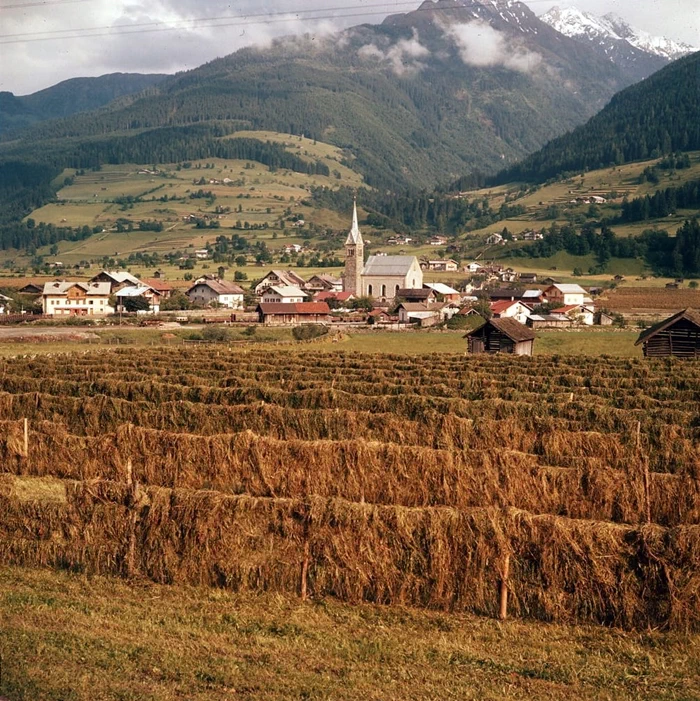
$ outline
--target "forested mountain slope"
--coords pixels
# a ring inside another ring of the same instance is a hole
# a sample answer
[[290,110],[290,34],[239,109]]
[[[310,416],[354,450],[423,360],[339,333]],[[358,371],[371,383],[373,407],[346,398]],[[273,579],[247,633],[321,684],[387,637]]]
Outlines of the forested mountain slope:
[[16,96],[9,92],[0,92],[0,134],[7,136],[15,134],[21,129],[37,122],[70,116],[82,112],[86,112],[103,106],[120,97],[141,92],[160,83],[169,76],[162,74],[137,74],[115,73],[93,78],[76,78],[67,80],[51,87],[25,96]]
[[505,164],[514,163],[543,144],[552,135],[567,131],[601,108],[614,93],[632,81],[619,68],[580,43],[562,35],[542,22],[522,2],[426,1],[416,12],[389,17],[382,25],[361,25],[331,37],[313,36],[281,40],[264,49],[249,48],[164,81],[145,96],[123,100],[97,112],[37,125],[18,143],[4,149],[4,157],[26,158],[28,142],[37,152],[66,151],[70,140],[102,140],[117,132],[122,137],[154,129],[212,122],[229,129],[264,129],[310,136],[345,148],[369,184],[384,188],[425,187],[446,183],[465,172],[494,171]]
[[618,93],[603,110],[585,124],[566,134],[553,140],[518,164],[501,172],[496,182],[523,180],[540,182],[567,172],[582,171],[656,157],[674,152],[700,150],[700,120],[697,115],[700,102],[700,51],[674,62],[643,81]]

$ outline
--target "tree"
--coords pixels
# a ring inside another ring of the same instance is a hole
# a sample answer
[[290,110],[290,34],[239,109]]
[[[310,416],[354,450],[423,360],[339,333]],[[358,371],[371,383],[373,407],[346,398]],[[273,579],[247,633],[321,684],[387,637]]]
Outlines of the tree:
[[189,309],[191,308],[191,303],[188,297],[180,290],[175,290],[170,297],[163,300],[160,305],[161,311],[175,311]]
[[130,312],[149,311],[151,307],[148,299],[147,299],[142,295],[134,297],[127,297],[123,299],[123,306],[126,312]]

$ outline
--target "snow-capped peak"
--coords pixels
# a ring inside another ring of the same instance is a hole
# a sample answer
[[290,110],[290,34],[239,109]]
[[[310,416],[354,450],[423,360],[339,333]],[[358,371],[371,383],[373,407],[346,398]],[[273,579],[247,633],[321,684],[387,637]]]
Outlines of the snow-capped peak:
[[662,37],[657,37],[633,27],[620,17],[612,13],[599,17],[591,13],[582,11],[574,7],[561,8],[555,6],[539,18],[562,34],[576,39],[585,38],[599,42],[606,40],[617,42],[624,41],[633,47],[646,53],[672,60],[697,50],[689,45]]
[[572,37],[578,37],[584,35],[590,37],[608,36],[615,39],[620,39],[611,24],[603,18],[598,17],[590,13],[582,11],[575,7],[560,8],[555,6],[539,18],[562,34]]
[[638,49],[673,60],[698,50],[690,45],[663,37],[654,36],[647,32],[633,27],[620,17],[612,13],[608,13],[602,19],[606,21],[620,37],[626,40]]

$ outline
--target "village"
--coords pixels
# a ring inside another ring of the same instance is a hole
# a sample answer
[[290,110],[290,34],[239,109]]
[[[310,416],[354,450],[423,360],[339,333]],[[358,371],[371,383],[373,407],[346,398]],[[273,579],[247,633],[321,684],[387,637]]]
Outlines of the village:
[[[512,268],[493,263],[470,262],[461,268],[467,279],[457,289],[444,282],[424,282],[424,273],[430,271],[457,273],[461,271],[457,261],[450,259],[419,259],[415,256],[378,254],[364,258],[364,242],[359,228],[355,203],[350,229],[345,242],[345,268],[341,277],[320,273],[305,279],[292,269],[271,269],[246,290],[240,284],[224,279],[225,269],[220,267],[217,274],[205,274],[193,280],[186,287],[166,281],[164,272],[156,270],[150,278],[140,278],[125,270],[103,270],[85,281],[56,279],[40,285],[29,283],[17,291],[41,302],[42,317],[59,320],[69,317],[107,318],[111,315],[155,316],[176,311],[181,318],[189,309],[206,314],[205,320],[271,326],[310,324],[365,325],[394,330],[437,327],[446,324],[455,329],[474,327],[470,319],[512,320],[532,330],[614,324],[614,317],[596,306],[594,298],[602,289],[594,287],[587,290],[577,284],[564,284],[551,277],[539,280],[536,273],[517,272]],[[9,297],[0,295],[0,315],[18,317]],[[207,249],[194,252],[199,257],[206,257]]]

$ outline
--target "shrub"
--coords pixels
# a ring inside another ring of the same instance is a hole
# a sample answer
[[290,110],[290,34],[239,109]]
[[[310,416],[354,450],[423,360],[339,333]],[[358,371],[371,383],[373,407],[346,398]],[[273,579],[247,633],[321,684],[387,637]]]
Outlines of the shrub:
[[223,326],[217,325],[213,325],[202,330],[202,339],[206,341],[215,342],[224,342],[229,340],[231,336],[231,333],[229,329]]
[[305,324],[292,328],[292,334],[294,339],[299,341],[317,338],[328,333],[328,329],[325,326],[317,324]]

